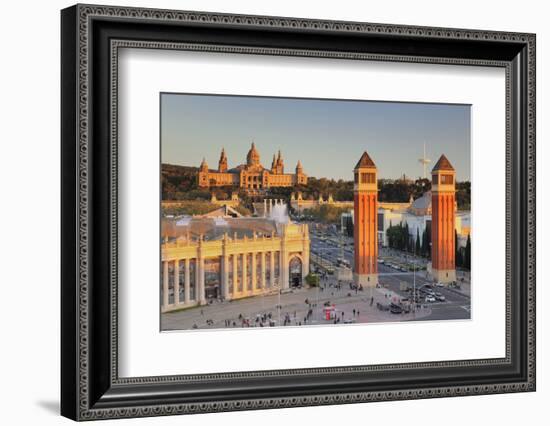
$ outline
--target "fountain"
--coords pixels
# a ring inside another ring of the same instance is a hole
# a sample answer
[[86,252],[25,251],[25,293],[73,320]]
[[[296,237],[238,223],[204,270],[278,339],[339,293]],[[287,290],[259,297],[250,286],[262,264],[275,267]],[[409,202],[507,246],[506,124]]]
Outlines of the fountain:
[[286,204],[282,203],[281,199],[281,203],[277,203],[270,209],[269,218],[274,221],[278,224],[286,224],[290,223],[290,221]]

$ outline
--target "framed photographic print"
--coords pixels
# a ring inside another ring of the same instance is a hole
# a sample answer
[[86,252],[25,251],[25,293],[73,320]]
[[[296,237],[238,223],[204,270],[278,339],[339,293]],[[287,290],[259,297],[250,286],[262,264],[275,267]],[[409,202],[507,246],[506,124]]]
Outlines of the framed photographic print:
[[77,420],[147,416],[528,391],[535,391],[535,36],[531,34],[84,5],[77,5],[61,11],[62,46],[62,415]]

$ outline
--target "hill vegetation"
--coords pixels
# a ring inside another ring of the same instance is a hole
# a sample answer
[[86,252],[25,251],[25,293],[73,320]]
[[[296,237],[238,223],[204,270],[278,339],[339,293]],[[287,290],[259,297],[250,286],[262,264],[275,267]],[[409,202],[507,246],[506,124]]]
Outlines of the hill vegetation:
[[[218,187],[210,189],[202,189],[198,188],[196,176],[198,171],[198,167],[190,167],[166,164],[162,164],[161,176],[162,194],[162,200],[210,200],[212,192],[220,200],[230,198],[232,192],[237,191],[244,205],[250,208],[250,201],[245,192],[233,187]],[[269,197],[281,198],[289,200],[291,193],[301,191],[303,199],[317,199],[321,196],[325,198],[332,194],[334,201],[353,201],[353,181],[339,180],[323,178],[309,177],[307,185],[298,185],[287,188],[271,188],[268,193]],[[431,190],[431,181],[427,179],[418,179],[413,181],[408,179],[378,179],[379,201],[386,202],[408,202],[411,196],[415,199],[419,197],[426,191]],[[471,186],[469,181],[456,183],[456,197],[459,210],[470,210]]]

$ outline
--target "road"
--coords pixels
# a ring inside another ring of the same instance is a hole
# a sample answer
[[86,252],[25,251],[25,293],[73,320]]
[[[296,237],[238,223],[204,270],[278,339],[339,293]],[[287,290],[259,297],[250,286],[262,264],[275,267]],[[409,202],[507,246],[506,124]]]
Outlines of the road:
[[[470,319],[470,297],[457,291],[443,287],[439,287],[435,290],[445,296],[445,302],[431,303],[431,314],[421,318],[424,320],[463,319]],[[380,263],[378,267],[379,281],[381,286],[390,290],[401,297],[410,297],[407,292],[401,290],[401,284],[405,283],[408,288],[419,288],[424,284],[434,284],[426,278],[426,271],[410,272],[399,271]],[[343,256],[353,268],[353,239],[345,237],[341,239],[337,236],[327,238],[325,234],[323,239],[312,232],[311,239],[311,252],[330,262],[336,266],[337,260]],[[379,255],[396,258],[399,263],[406,260],[423,265],[427,264],[425,260],[416,259],[410,255],[396,255],[394,251],[382,248]]]

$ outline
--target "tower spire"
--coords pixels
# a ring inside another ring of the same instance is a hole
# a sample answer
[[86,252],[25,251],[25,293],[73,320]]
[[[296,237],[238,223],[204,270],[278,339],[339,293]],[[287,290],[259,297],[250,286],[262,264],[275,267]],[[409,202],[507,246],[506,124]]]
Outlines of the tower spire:
[[218,171],[221,173],[226,172],[228,168],[228,162],[224,147],[222,147],[222,149],[218,165]]

